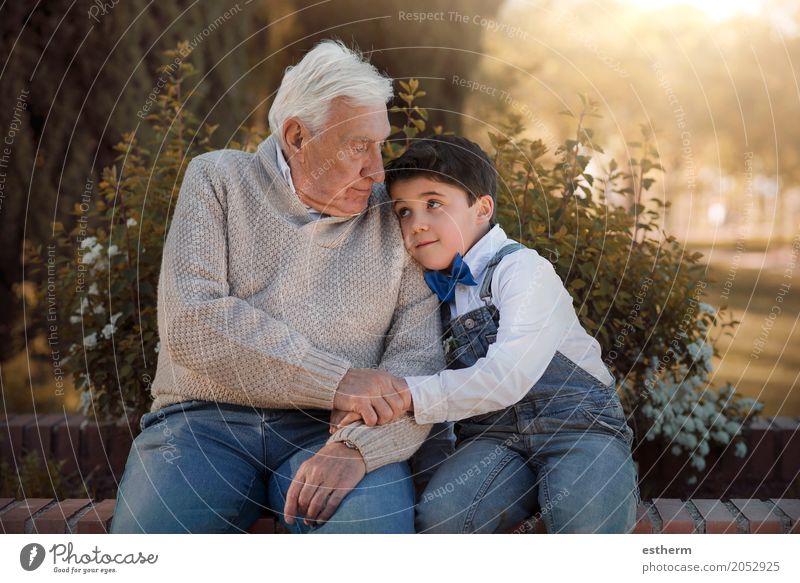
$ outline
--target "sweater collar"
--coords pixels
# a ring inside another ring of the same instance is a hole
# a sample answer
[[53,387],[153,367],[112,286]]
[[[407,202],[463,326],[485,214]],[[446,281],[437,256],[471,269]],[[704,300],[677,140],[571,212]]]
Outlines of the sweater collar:
[[366,209],[358,215],[347,217],[327,217],[314,220],[309,214],[307,208],[292,190],[281,172],[277,157],[277,141],[274,136],[270,136],[257,147],[256,156],[265,172],[261,177],[267,203],[271,205],[278,216],[296,228],[302,230],[307,230],[312,241],[323,247],[338,247],[342,245],[352,229],[359,220],[370,212],[376,212],[373,208],[376,198],[376,189],[378,185],[373,185],[373,190]]

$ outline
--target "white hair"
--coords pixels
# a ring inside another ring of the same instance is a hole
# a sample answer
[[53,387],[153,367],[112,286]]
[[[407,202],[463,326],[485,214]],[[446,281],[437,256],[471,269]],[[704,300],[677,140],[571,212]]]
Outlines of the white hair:
[[344,98],[350,105],[359,106],[385,105],[393,96],[392,79],[383,75],[358,52],[345,46],[341,41],[323,40],[307,53],[298,64],[287,68],[268,115],[270,129],[282,147],[286,146],[283,139],[283,125],[288,118],[297,117],[314,135],[322,130],[327,120],[328,112],[334,98]]

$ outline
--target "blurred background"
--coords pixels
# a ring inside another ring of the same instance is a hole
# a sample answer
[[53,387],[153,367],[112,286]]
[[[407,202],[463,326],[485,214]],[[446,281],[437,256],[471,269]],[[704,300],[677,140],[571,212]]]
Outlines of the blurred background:
[[57,388],[45,330],[31,328],[30,310],[42,310],[33,291],[42,284],[27,275],[23,239],[47,244],[55,221],[73,222],[70,212],[118,155],[112,148],[127,131],[148,132],[140,116],[157,79],[164,52],[183,39],[193,43],[192,61],[199,74],[190,107],[210,124],[218,124],[213,146],[224,148],[242,126],[266,130],[266,115],[284,69],[322,38],[338,38],[365,51],[376,66],[397,80],[419,79],[432,124],[488,144],[487,132],[516,115],[525,126],[527,137],[540,139],[552,150],[574,131],[574,119],[560,113],[574,111],[583,93],[600,104],[592,126],[607,155],[625,161],[643,126],[655,132],[653,142],[665,171],[652,189],[668,206],[661,228],[701,254],[714,283],[703,301],[717,307],[728,306],[740,326],[719,340],[714,382],[731,382],[742,394],[764,401],[766,415],[800,416],[799,392],[800,236],[800,8],[795,0],[677,2],[668,0],[448,1],[439,0],[395,2],[269,0],[144,2],[49,0],[45,3],[10,2],[0,7],[0,96],[0,381],[6,413],[76,411],[80,397],[68,378]]

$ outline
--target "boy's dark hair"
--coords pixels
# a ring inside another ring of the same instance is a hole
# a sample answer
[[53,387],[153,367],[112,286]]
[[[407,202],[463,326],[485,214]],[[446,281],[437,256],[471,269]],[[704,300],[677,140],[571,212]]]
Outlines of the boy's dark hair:
[[402,155],[389,163],[385,170],[385,185],[388,191],[394,183],[419,177],[450,184],[466,191],[470,207],[474,204],[480,196],[489,195],[496,201],[496,170],[493,163],[482,149],[475,143],[463,137],[437,135],[430,137],[416,140]]

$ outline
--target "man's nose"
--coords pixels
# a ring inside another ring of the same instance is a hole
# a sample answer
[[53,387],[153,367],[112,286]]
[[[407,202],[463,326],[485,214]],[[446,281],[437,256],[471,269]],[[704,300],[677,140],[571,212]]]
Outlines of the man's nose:
[[362,176],[371,178],[373,181],[381,183],[384,182],[385,174],[379,145],[370,155],[368,162],[362,170]]

